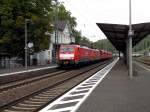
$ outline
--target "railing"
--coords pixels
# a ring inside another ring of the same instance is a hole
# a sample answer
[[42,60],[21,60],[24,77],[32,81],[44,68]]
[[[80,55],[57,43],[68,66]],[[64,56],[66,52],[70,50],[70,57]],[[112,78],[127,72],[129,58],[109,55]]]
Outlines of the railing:
[[40,68],[43,67],[56,66],[56,63],[53,62],[42,64],[43,65],[37,64],[37,62],[33,64],[30,64],[30,66],[28,62],[28,66],[26,69],[24,66],[24,60],[21,59],[17,60],[8,59],[4,59],[2,60],[1,58],[0,63],[0,74],[4,74],[7,73],[20,71],[30,69]]
[[1,59],[0,62],[0,69],[5,68],[18,68],[23,67],[23,65],[24,61],[21,59],[16,59],[18,60],[14,59]]

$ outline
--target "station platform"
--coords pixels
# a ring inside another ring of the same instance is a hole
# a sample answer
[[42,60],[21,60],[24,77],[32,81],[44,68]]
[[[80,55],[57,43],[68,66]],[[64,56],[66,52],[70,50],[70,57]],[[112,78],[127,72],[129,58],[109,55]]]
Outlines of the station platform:
[[4,69],[0,69],[0,76],[11,75],[21,73],[27,72],[34,71],[42,69],[55,68],[57,67],[57,64],[47,64],[49,65],[45,65],[33,66],[28,66],[27,68],[23,67],[17,68],[10,68]]
[[129,75],[128,77],[128,72],[126,67],[122,60],[119,60],[115,66],[113,68],[107,75],[103,80],[94,90],[89,96],[77,110],[77,112],[150,112],[150,69],[144,66],[137,62],[135,62],[133,63],[134,75],[133,79],[130,79]]

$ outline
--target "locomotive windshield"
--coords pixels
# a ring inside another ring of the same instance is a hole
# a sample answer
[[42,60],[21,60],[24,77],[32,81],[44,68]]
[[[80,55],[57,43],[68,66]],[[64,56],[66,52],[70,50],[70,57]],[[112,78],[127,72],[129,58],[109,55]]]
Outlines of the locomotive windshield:
[[64,47],[60,47],[60,52],[64,53],[65,52],[74,52],[74,47],[68,46]]

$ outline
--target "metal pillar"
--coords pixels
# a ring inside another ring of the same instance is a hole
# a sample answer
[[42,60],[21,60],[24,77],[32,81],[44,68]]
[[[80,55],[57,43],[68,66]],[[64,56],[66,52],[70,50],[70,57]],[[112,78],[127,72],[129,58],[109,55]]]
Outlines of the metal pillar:
[[126,42],[126,64],[129,70],[129,39],[127,39]]
[[24,47],[25,51],[25,68],[27,68],[27,51],[28,53],[27,49],[28,51],[27,44],[27,23],[28,19],[25,19],[25,49]]
[[55,9],[55,49],[54,47],[55,51],[54,49],[54,55],[55,59],[54,62],[57,62],[57,57],[58,43],[59,43],[58,40],[58,1],[56,0],[54,0],[56,4]]
[[129,60],[129,74],[130,78],[133,78],[133,74],[132,61],[132,38],[133,34],[132,27],[132,13],[131,4],[131,0],[129,0],[129,35],[128,33],[129,37],[129,53],[128,51],[129,55],[129,58],[128,56]]
[[133,77],[133,73],[132,60],[132,37],[129,37],[129,74],[131,79]]

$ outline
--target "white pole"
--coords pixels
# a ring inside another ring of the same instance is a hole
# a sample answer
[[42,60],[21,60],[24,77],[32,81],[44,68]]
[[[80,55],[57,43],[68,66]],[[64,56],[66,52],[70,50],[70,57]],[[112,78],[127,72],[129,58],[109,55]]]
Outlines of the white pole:
[[131,4],[132,6],[131,1],[132,0],[129,0],[129,75],[132,80],[133,76],[133,72],[132,61],[132,38],[133,34],[132,27],[132,11]]
[[25,68],[27,68],[27,19],[25,19],[25,49],[24,47],[25,51]]

